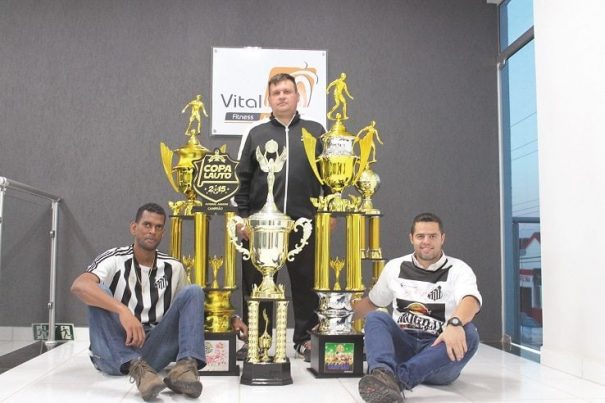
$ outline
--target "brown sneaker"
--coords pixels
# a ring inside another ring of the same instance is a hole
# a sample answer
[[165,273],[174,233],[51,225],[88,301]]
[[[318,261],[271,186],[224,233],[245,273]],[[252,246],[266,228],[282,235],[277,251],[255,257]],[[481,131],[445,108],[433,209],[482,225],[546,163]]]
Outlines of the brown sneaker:
[[142,396],[143,400],[148,401],[155,398],[159,393],[162,390],[166,387],[162,379],[152,367],[148,363],[141,359],[130,361],[129,374],[132,382],[136,382],[137,387]]
[[371,373],[361,378],[358,385],[359,393],[364,401],[372,403],[387,403],[402,402],[405,400],[401,390],[400,384],[396,379],[392,372],[383,368],[376,368],[370,371]]
[[203,387],[199,379],[199,375],[197,367],[197,361],[193,358],[186,358],[178,361],[175,366],[171,369],[166,378],[164,378],[164,382],[170,389],[179,394],[183,394],[189,397],[196,398],[200,396]]

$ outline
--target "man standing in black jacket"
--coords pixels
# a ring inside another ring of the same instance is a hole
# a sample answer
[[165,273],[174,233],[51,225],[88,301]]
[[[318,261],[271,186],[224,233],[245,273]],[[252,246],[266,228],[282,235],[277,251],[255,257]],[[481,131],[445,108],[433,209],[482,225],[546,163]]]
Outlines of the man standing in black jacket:
[[[237,171],[241,186],[235,196],[239,215],[244,218],[259,211],[265,203],[267,195],[267,174],[260,169],[255,153],[258,146],[264,152],[266,141],[273,140],[278,143],[280,153],[287,148],[287,159],[281,172],[276,174],[274,188],[274,196],[277,207],[285,214],[295,220],[301,217],[313,219],[316,211],[310,200],[311,197],[318,197],[322,192],[322,188],[315,176],[307,159],[302,141],[302,129],[304,128],[317,138],[326,131],[320,123],[301,119],[297,109],[299,95],[294,77],[288,74],[276,74],[268,82],[269,98],[272,113],[268,122],[254,127],[250,130],[243,146]],[[308,243],[292,262],[286,264],[290,278],[295,324],[293,339],[296,351],[304,356],[306,361],[310,361],[310,336],[308,332],[319,322],[315,313],[318,305],[318,297],[313,290],[314,282],[314,261],[315,243],[313,233]],[[250,261],[242,261],[242,291],[245,307],[245,298],[250,295],[254,284],[260,284],[262,276],[253,266]],[[290,234],[289,244],[292,246],[299,242],[302,231]],[[238,229],[240,237],[247,242],[249,234],[241,225]],[[248,323],[246,308],[243,322]],[[246,350],[241,350],[238,359],[244,354]]]

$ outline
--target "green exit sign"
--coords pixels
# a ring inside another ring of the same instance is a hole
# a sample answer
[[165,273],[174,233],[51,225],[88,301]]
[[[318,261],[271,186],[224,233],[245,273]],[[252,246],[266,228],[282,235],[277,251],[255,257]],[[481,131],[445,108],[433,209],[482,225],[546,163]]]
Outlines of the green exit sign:
[[[74,340],[74,325],[67,323],[55,323],[55,340],[58,341]],[[39,340],[43,341],[48,340],[49,330],[49,323],[32,323],[33,336],[34,340]]]

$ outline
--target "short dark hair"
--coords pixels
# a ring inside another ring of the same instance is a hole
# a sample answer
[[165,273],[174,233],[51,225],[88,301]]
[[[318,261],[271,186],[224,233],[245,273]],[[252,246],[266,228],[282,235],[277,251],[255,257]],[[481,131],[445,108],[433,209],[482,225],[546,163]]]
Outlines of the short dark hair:
[[442,221],[439,217],[432,213],[429,212],[419,213],[416,217],[414,217],[410,230],[410,234],[414,234],[415,228],[416,223],[421,222],[433,222],[438,223],[440,232],[443,233],[443,225]]
[[285,73],[279,73],[273,76],[272,76],[268,82],[268,86],[269,90],[272,85],[276,85],[281,82],[284,81],[290,81],[294,84],[295,92],[298,92],[297,85],[295,79],[292,75]]
[[149,212],[158,214],[163,216],[166,217],[166,214],[164,208],[159,205],[155,203],[146,203],[138,208],[135,218],[135,222],[139,222],[144,211],[148,211]]

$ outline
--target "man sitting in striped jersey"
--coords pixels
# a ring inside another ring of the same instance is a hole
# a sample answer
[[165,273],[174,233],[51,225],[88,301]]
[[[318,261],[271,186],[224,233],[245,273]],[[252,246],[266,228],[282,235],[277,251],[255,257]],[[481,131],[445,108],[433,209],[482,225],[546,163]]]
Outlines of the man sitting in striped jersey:
[[[154,203],[149,203],[140,207],[129,229],[135,241],[132,245],[110,249],[97,257],[85,272],[76,278],[70,290],[89,307],[89,323],[91,360],[97,369],[109,375],[130,375],[136,382],[139,391],[145,401],[155,398],[166,386],[175,392],[190,397],[198,397],[202,391],[198,370],[205,366],[204,335],[204,293],[201,287],[189,284],[184,267],[178,260],[156,249],[163,236],[166,217],[165,209]],[[177,362],[164,379],[158,373],[173,361]],[[236,319],[234,326],[237,330],[248,331],[244,324]]]

